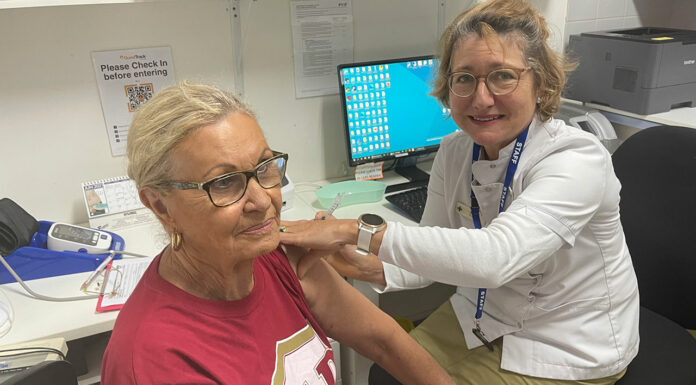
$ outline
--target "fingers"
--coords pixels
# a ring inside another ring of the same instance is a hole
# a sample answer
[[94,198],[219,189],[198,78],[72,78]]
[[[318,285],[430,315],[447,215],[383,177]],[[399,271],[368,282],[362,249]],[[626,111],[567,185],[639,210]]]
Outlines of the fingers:
[[314,219],[317,220],[331,220],[336,219],[333,215],[329,214],[326,213],[328,212],[323,210],[318,212],[317,212]]
[[303,220],[299,221],[281,221],[280,241],[285,244],[295,245],[307,248],[328,250],[341,246],[353,235],[345,231],[347,223],[352,224],[355,222],[349,220]]

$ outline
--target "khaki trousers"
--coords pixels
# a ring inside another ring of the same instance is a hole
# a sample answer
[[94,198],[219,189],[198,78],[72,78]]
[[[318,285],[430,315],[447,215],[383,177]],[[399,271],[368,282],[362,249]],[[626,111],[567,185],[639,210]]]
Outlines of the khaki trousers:
[[574,385],[612,385],[624,375],[625,370],[615,375],[598,379],[574,381],[549,379],[527,376],[504,370],[500,368],[502,352],[502,337],[493,341],[494,351],[490,351],[484,346],[467,350],[465,340],[450,301],[447,301],[416,328],[411,331],[410,335],[432,355],[437,362],[446,370],[458,385],[549,385],[553,384]]

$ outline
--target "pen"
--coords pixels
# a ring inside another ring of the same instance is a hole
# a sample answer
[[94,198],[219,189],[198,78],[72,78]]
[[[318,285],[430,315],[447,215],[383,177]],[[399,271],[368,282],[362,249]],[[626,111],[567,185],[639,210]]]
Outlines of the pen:
[[345,194],[344,192],[339,192],[336,196],[332,204],[328,209],[324,215],[322,216],[321,220],[325,220],[327,216],[332,215],[332,214],[340,205]]
[[109,256],[104,259],[101,264],[97,267],[95,271],[92,272],[81,286],[81,290],[84,291],[88,286],[96,277],[108,264],[113,258],[115,253],[116,252],[112,250]]

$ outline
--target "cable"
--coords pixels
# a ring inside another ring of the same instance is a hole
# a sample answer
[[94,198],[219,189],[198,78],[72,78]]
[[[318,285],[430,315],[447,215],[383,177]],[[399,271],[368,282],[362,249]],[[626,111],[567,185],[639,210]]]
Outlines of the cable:
[[[5,302],[0,302],[0,338],[6,335],[10,331],[14,321],[14,310],[10,300],[4,290],[0,289],[0,292],[5,299]],[[7,319],[2,319],[3,314]]]
[[[100,295],[92,295],[73,297],[52,297],[43,295],[35,292],[30,288],[26,284],[18,275],[6,261],[2,255],[0,255],[0,262],[7,268],[10,273],[17,281],[29,294],[35,298],[42,300],[59,302],[63,302],[98,298]],[[141,258],[145,258],[146,256],[141,254],[125,251],[109,250],[109,253],[114,254],[123,254]]]
[[[6,349],[0,350],[0,359],[8,358],[37,353],[47,352],[48,353],[54,353],[60,356],[61,360],[66,360],[66,355],[60,350],[54,348],[46,347],[22,347],[20,348],[16,348]],[[14,354],[4,355],[2,354],[7,352],[20,352]]]

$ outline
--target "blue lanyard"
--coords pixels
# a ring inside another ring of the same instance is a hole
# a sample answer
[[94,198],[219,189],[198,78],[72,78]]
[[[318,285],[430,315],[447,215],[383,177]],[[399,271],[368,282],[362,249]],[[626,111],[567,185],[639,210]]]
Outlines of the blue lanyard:
[[[511,188],[512,180],[517,168],[521,154],[524,148],[524,144],[528,133],[529,125],[517,138],[508,164],[499,206],[498,213],[504,211],[504,207],[508,193]],[[471,192],[471,213],[475,228],[479,229],[482,227],[479,213],[480,209],[472,187]],[[487,288],[479,288],[477,301],[475,318],[477,327],[480,331],[478,324],[482,315],[482,311],[484,306]],[[478,160],[481,146],[476,143],[473,146],[472,164]],[[474,180],[473,169],[472,170],[472,185]]]

